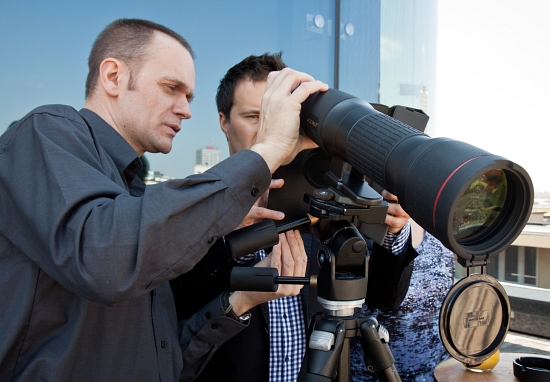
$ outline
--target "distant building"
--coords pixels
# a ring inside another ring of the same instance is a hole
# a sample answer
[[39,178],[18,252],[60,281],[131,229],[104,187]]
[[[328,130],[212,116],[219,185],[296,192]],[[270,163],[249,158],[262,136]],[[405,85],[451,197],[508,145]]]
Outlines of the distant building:
[[144,182],[144,183],[148,185],[166,181],[172,179],[172,178],[165,175],[157,171],[150,170],[150,163],[145,154],[140,157],[142,164],[142,169],[138,175]]
[[199,174],[204,172],[221,161],[221,150],[216,149],[214,146],[207,146],[203,149],[198,149],[196,152],[196,164],[194,168],[194,174]]
[[157,171],[148,170],[147,173],[144,178],[144,183],[148,185],[166,181],[172,179],[174,179],[163,174]]

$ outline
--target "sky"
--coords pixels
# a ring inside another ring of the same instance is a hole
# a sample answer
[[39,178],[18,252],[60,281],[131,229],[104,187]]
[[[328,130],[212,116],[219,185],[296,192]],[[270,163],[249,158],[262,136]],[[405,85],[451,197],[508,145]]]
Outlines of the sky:
[[[268,48],[258,32],[262,27],[262,17],[247,17],[247,11],[269,17],[271,2],[247,1],[245,7],[236,6],[231,12],[217,12],[216,1],[159,0],[154,2],[144,0],[90,1],[68,0],[43,1],[19,0],[0,0],[0,135],[14,121],[38,105],[50,103],[68,104],[78,109],[84,104],[83,86],[87,72],[86,59],[94,39],[105,25],[118,17],[133,17],[146,18],[168,26],[185,36],[193,46],[196,53],[197,88],[195,94],[198,101],[192,104],[194,118],[183,122],[182,130],[175,139],[173,152],[167,155],[156,154],[148,157],[152,168],[173,177],[183,177],[192,173],[196,149],[212,144],[222,150],[222,155],[227,156],[226,140],[219,128],[213,99],[217,85],[227,68],[242,59],[242,54],[233,52],[235,44],[247,44],[252,54],[261,54],[277,44],[271,41]],[[550,191],[547,160],[549,119],[545,114],[549,104],[550,74],[550,0],[439,0],[438,5],[437,104],[437,125],[432,136],[444,136],[467,142],[518,163],[528,171],[537,191]],[[248,36],[246,41],[232,39],[230,34],[214,34],[209,26],[215,24]],[[246,22],[230,22],[241,19]]]
[[526,169],[533,181],[535,190],[550,192],[549,150],[550,134],[550,116],[545,114],[550,110],[550,0],[463,0],[457,1],[443,0],[439,2],[437,81],[437,134],[470,143],[492,153],[508,158]]
[[[238,0],[239,6],[227,7],[221,13],[218,0],[189,1],[185,0],[53,0],[49,1],[29,0],[0,0],[0,134],[15,120],[19,119],[36,107],[46,104],[67,104],[79,110],[84,105],[84,85],[87,74],[87,59],[92,45],[96,37],[107,24],[118,18],[143,18],[162,24],[185,36],[192,46],[195,53],[196,87],[194,93],[195,99],[191,105],[193,117],[182,123],[182,129],[175,139],[171,154],[146,154],[152,168],[172,177],[181,178],[192,174],[196,158],[196,150],[211,145],[221,149],[224,157],[228,156],[227,142],[220,129],[214,99],[219,81],[230,67],[244,58],[243,51],[234,50],[237,43],[250,54],[260,54],[274,49],[277,43],[256,32],[263,29],[268,36],[277,35],[261,21],[277,11],[277,2],[267,1],[263,3],[255,0]],[[247,16],[247,11],[260,17],[248,18],[246,22],[233,22]],[[234,33],[219,34],[220,29],[230,30]],[[246,37],[235,39],[234,34]]]

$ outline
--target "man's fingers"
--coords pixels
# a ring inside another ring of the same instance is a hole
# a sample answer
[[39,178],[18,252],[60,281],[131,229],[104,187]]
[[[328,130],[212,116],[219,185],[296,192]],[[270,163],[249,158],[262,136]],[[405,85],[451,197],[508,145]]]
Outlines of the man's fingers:
[[385,222],[388,227],[388,231],[395,234],[399,232],[406,224],[409,219],[408,217],[400,217],[396,216],[386,215],[386,217]]
[[410,217],[398,202],[398,197],[386,190],[383,190],[381,194],[385,200],[390,201],[385,221],[385,224],[389,226],[388,231],[395,234],[400,232],[410,218]]
[[[281,246],[281,240],[277,245],[273,246],[273,248],[271,254],[271,266],[272,268],[276,268],[278,271],[279,275],[281,275]],[[279,241],[280,239],[280,235],[279,235]]]
[[308,98],[312,94],[319,91],[324,91],[328,90],[328,85],[318,80],[315,80],[311,75],[293,70],[289,68],[285,68],[279,72],[272,72],[268,77],[265,94],[262,102],[269,100],[280,100],[287,97],[293,103],[288,103],[289,108],[295,105],[300,104]]
[[272,89],[270,88],[276,87],[275,83],[276,79],[278,84],[281,79],[281,78],[278,77],[283,76],[285,75],[281,72],[283,71],[273,71],[269,73],[266,82],[266,92],[267,94],[267,90]]
[[318,80],[313,80],[315,81],[302,82],[296,87],[292,93],[294,100],[300,103],[304,102],[311,94],[321,91],[322,92],[328,90],[328,85]]
[[294,269],[295,263],[293,255],[291,251],[287,237],[288,231],[287,233],[279,234],[279,243],[281,247],[281,275],[286,276],[294,276]]
[[299,138],[299,145],[302,151],[303,150],[308,149],[317,148],[318,146],[315,142],[308,137],[306,136],[300,135]]
[[[304,277],[307,265],[307,256],[301,236],[298,230],[292,231],[288,231],[279,235],[279,243],[273,247],[272,252],[256,265],[257,266],[276,268],[281,276],[289,276]],[[303,286],[299,285],[280,284],[277,291],[273,293],[265,292],[242,292],[238,293],[239,301],[245,301],[245,306],[248,309],[257,304],[278,298],[297,295]]]
[[387,190],[384,189],[381,193],[381,196],[385,199],[387,200],[398,201],[398,200],[397,196],[391,193]]
[[275,89],[281,88],[288,89],[289,93],[296,89],[302,82],[310,81],[314,81],[314,79],[311,75],[288,68],[285,68],[280,71],[275,72],[271,72],[268,76],[266,84],[266,94],[271,93]]
[[268,190],[275,189],[279,189],[283,187],[284,183],[284,179],[272,179],[269,187]]
[[[284,235],[286,239],[280,239],[283,243],[282,262],[283,271],[285,276],[304,277],[307,264],[307,257],[303,243],[299,231],[295,230],[286,232]],[[303,285],[285,285],[284,290],[280,291],[288,296],[298,294]],[[288,249],[288,255],[284,252]]]
[[302,239],[302,235],[300,235],[300,231],[294,231],[294,236],[296,237],[296,241],[298,245],[299,251],[300,269],[299,267],[296,271],[296,276],[300,277],[304,277],[306,275],[307,263],[308,260],[306,250],[304,246],[304,242]]
[[301,236],[297,230],[292,230],[285,233],[288,244],[292,257],[294,261],[294,276],[303,276],[302,271],[305,271],[305,267],[304,263],[308,264],[307,263],[307,257]]
[[400,204],[392,203],[390,203],[388,207],[388,209],[387,213],[391,215],[403,217],[409,217],[409,216],[406,212],[401,206]]
[[284,219],[284,213],[280,211],[268,209],[269,208],[253,206],[251,210],[247,216],[252,218],[255,220],[269,219],[276,220],[280,220]]
[[259,267],[270,268],[272,267],[271,254],[269,255],[264,257],[264,258],[254,265],[254,267]]
[[[307,256],[301,236],[298,230],[297,230],[287,232],[288,236],[287,238],[293,254],[294,260],[294,277],[304,277],[306,272],[307,264]],[[299,293],[299,290],[303,288],[303,285],[293,285],[289,293],[295,294]]]
[[318,91],[328,90],[328,85],[314,79],[308,74],[286,68],[278,72],[274,72],[269,75],[264,95],[262,100],[258,132],[254,144],[250,149],[255,151],[263,157],[272,173],[281,165],[289,162],[301,150],[315,147],[314,143],[306,137],[299,137],[299,116],[302,102],[310,95]]

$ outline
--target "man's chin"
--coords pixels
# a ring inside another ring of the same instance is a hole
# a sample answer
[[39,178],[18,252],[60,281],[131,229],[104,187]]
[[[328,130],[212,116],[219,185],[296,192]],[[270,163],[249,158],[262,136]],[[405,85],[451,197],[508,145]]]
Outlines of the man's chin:
[[160,153],[167,154],[171,152],[173,144],[172,146],[172,143],[173,139],[171,136],[170,138],[166,138],[161,142],[157,142],[160,144],[155,147],[156,151],[156,153]]
[[150,148],[152,149],[145,151],[152,154],[156,153],[169,154],[172,149],[172,145],[170,144],[169,146],[165,146]]

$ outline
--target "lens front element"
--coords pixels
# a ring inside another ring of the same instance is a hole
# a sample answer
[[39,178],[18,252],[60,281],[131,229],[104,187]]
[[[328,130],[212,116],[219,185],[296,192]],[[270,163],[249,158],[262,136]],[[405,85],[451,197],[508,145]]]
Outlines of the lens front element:
[[505,172],[501,169],[494,169],[485,173],[471,183],[460,199],[455,210],[453,220],[453,232],[455,240],[469,239],[480,234],[491,226],[501,211],[507,195],[507,180]]

